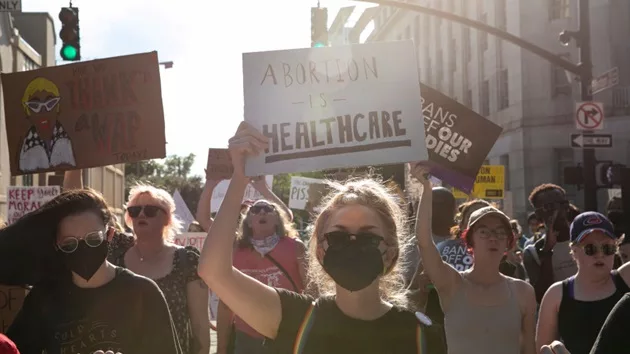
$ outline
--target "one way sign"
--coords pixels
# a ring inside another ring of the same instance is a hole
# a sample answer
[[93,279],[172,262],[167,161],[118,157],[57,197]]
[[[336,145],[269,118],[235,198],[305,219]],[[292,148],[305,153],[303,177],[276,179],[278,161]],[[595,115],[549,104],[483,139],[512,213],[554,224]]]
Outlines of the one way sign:
[[612,148],[613,144],[612,134],[571,134],[571,148]]

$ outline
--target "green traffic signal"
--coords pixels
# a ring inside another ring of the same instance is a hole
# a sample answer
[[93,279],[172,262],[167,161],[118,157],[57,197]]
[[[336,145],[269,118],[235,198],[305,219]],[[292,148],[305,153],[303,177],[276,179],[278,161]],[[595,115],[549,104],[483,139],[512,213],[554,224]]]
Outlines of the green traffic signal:
[[323,43],[319,42],[316,43],[312,46],[316,48],[321,47],[325,47],[327,46]]
[[66,44],[62,47],[61,51],[61,55],[62,59],[69,61],[76,60],[76,59],[78,55],[78,49],[74,46]]

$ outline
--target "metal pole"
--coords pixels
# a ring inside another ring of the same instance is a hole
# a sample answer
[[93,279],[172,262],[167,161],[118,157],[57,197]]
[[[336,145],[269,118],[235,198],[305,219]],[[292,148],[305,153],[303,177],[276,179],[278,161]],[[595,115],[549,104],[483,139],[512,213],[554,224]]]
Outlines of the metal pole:
[[[579,0],[578,8],[579,16],[579,34],[577,39],[579,47],[580,66],[582,67],[580,78],[581,100],[584,102],[593,100],[591,87],[593,75],[592,70],[591,45],[590,8],[589,4],[590,0]],[[596,162],[595,150],[592,148],[583,148],[583,155],[584,199],[585,210],[595,211],[598,209],[596,173]],[[588,131],[584,134],[592,134],[592,131]]]

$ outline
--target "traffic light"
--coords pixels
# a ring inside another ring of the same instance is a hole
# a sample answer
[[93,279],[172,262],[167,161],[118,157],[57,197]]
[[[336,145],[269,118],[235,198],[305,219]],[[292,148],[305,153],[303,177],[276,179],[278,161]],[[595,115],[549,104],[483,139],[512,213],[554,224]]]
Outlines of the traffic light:
[[328,15],[327,8],[313,7],[311,10],[311,47],[324,47],[328,46]]
[[81,58],[80,43],[79,20],[79,9],[75,7],[63,7],[59,13],[59,17],[62,27],[59,33],[62,43],[62,47],[60,53],[61,58],[66,61],[79,61]]

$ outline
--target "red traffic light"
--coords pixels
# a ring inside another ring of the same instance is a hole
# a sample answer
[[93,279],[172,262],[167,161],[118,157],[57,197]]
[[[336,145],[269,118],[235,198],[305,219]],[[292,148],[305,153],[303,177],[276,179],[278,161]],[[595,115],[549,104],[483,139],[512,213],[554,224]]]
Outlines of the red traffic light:
[[59,18],[63,25],[76,25],[78,22],[78,16],[76,12],[73,8],[69,8],[65,7],[66,8],[62,8],[59,14]]

